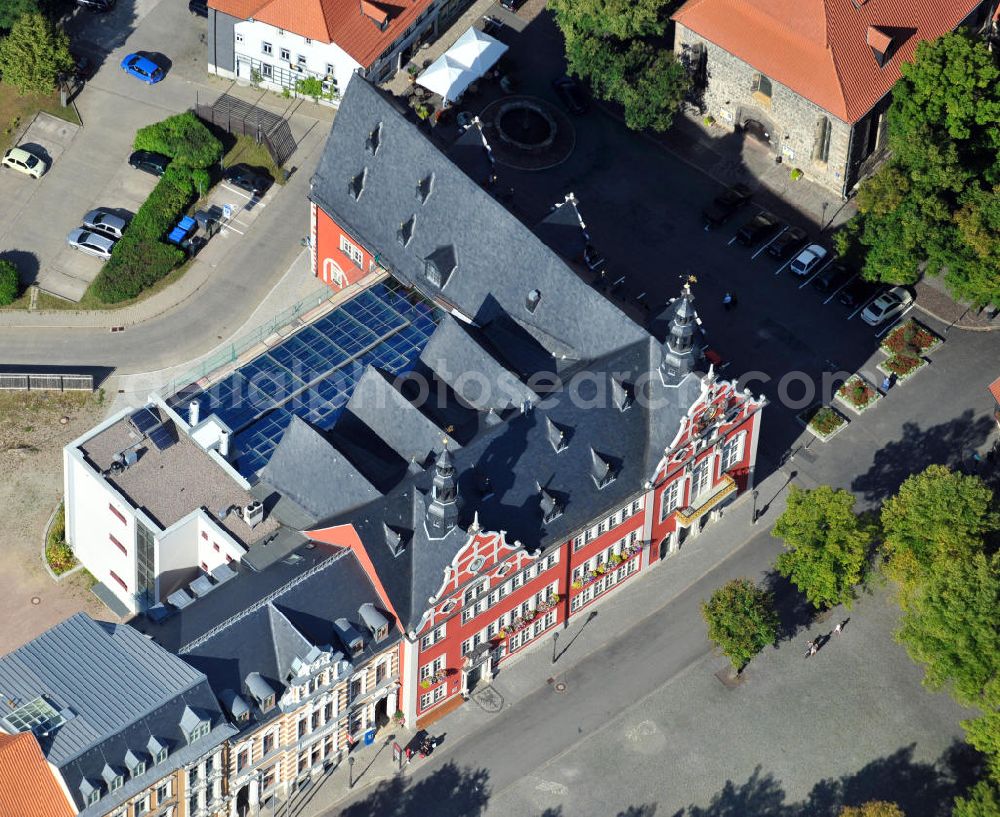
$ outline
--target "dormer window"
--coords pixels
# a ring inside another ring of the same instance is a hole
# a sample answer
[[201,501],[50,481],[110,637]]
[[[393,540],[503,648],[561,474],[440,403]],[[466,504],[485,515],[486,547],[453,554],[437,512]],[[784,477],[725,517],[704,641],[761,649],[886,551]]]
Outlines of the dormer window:
[[540,503],[543,519],[543,523],[547,524],[553,521],[557,518],[562,515],[563,511],[562,505],[545,489],[540,489]]
[[359,616],[371,632],[376,642],[380,642],[388,636],[389,626],[388,620],[370,603],[364,603],[359,610]]
[[537,289],[533,289],[527,295],[525,304],[526,308],[530,313],[534,313],[541,300],[541,292]]
[[133,779],[140,776],[145,772],[146,766],[145,761],[130,750],[125,754],[125,764],[129,771],[129,775]]
[[616,473],[609,461],[604,457],[591,448],[592,467],[591,472],[592,477],[598,489],[602,489],[615,480]]
[[416,188],[416,194],[419,201],[423,204],[427,201],[432,191],[434,175],[433,172],[419,181]]
[[99,790],[93,789],[87,796],[86,803],[87,801],[88,806],[96,804],[100,799],[101,794]]
[[119,776],[114,777],[109,785],[109,791],[113,792],[121,788],[124,783],[124,777],[121,775],[117,775]]

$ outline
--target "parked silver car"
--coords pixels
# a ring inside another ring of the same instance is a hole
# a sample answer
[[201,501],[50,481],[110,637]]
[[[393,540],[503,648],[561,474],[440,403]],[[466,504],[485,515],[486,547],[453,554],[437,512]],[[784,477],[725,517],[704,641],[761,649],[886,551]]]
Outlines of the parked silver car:
[[82,221],[82,227],[109,237],[116,240],[121,238],[127,224],[123,218],[104,208],[97,208],[84,215]]
[[67,238],[67,243],[72,247],[87,254],[106,260],[110,258],[111,252],[115,244],[115,240],[106,236],[82,228],[78,228],[70,232]]
[[895,286],[879,296],[865,307],[861,314],[861,319],[872,326],[878,326],[883,323],[898,316],[908,308],[915,298],[905,287]]

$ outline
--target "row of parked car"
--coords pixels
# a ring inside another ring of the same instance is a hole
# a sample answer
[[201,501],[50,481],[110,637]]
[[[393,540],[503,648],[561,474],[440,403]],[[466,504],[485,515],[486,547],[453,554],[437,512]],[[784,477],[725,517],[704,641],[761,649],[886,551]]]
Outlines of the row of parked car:
[[[224,169],[222,175],[224,181],[258,198],[264,195],[272,185],[274,180],[270,173],[264,168],[250,166],[243,163],[239,163]],[[163,175],[171,160],[169,156],[145,150],[137,150],[131,154],[128,161],[132,167],[158,177]]]
[[[831,251],[821,244],[810,242],[807,231],[798,226],[787,226],[774,214],[762,209],[739,227],[734,238],[737,243],[749,247],[760,247],[766,243],[766,254],[778,261],[785,261],[794,256],[786,268],[795,276],[808,279],[810,284],[821,293],[837,295],[838,301],[853,310],[863,307],[860,318],[870,325],[878,326],[900,315],[913,301],[913,294],[904,287],[887,288],[880,284],[868,281],[837,258],[831,258]],[[744,184],[735,184],[714,199],[702,212],[705,228],[710,229],[725,223],[752,199],[752,191]]]
[[67,241],[70,247],[85,253],[105,260],[109,259],[116,241],[121,238],[127,226],[127,221],[116,213],[106,208],[101,207],[86,213],[81,220],[81,226],[68,234]]

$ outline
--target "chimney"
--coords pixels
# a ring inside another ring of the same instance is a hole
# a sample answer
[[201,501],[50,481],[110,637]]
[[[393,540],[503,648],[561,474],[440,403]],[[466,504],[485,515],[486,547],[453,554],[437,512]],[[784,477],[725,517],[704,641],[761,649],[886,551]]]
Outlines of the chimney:
[[190,401],[188,408],[188,420],[190,428],[198,425],[200,418],[200,403],[196,398]]
[[219,433],[218,452],[224,459],[228,459],[230,448],[230,432],[222,428]]

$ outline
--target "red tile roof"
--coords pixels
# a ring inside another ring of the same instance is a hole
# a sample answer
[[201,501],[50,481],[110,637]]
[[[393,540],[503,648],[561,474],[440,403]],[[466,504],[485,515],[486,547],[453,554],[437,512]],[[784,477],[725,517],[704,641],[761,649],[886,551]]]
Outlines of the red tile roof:
[[[740,58],[768,77],[780,83],[848,123],[860,120],[891,88],[900,75],[899,65],[911,59],[919,41],[935,38],[953,29],[979,5],[977,0],[690,0],[675,13],[672,18],[698,35]],[[881,36],[892,40],[889,57],[881,68],[873,50]]]
[[73,817],[75,810],[71,806],[63,789],[45,759],[34,735],[30,731],[11,736],[0,732],[0,813],[5,817]]
[[[365,68],[370,67],[416,18],[432,4],[433,0],[393,0],[386,2],[379,0],[209,0],[210,7],[228,15],[242,19],[253,18],[289,32],[324,43],[334,43]],[[384,21],[384,31],[378,22]]]
[[1000,378],[999,378],[991,384],[988,388],[997,403],[1000,404]]

